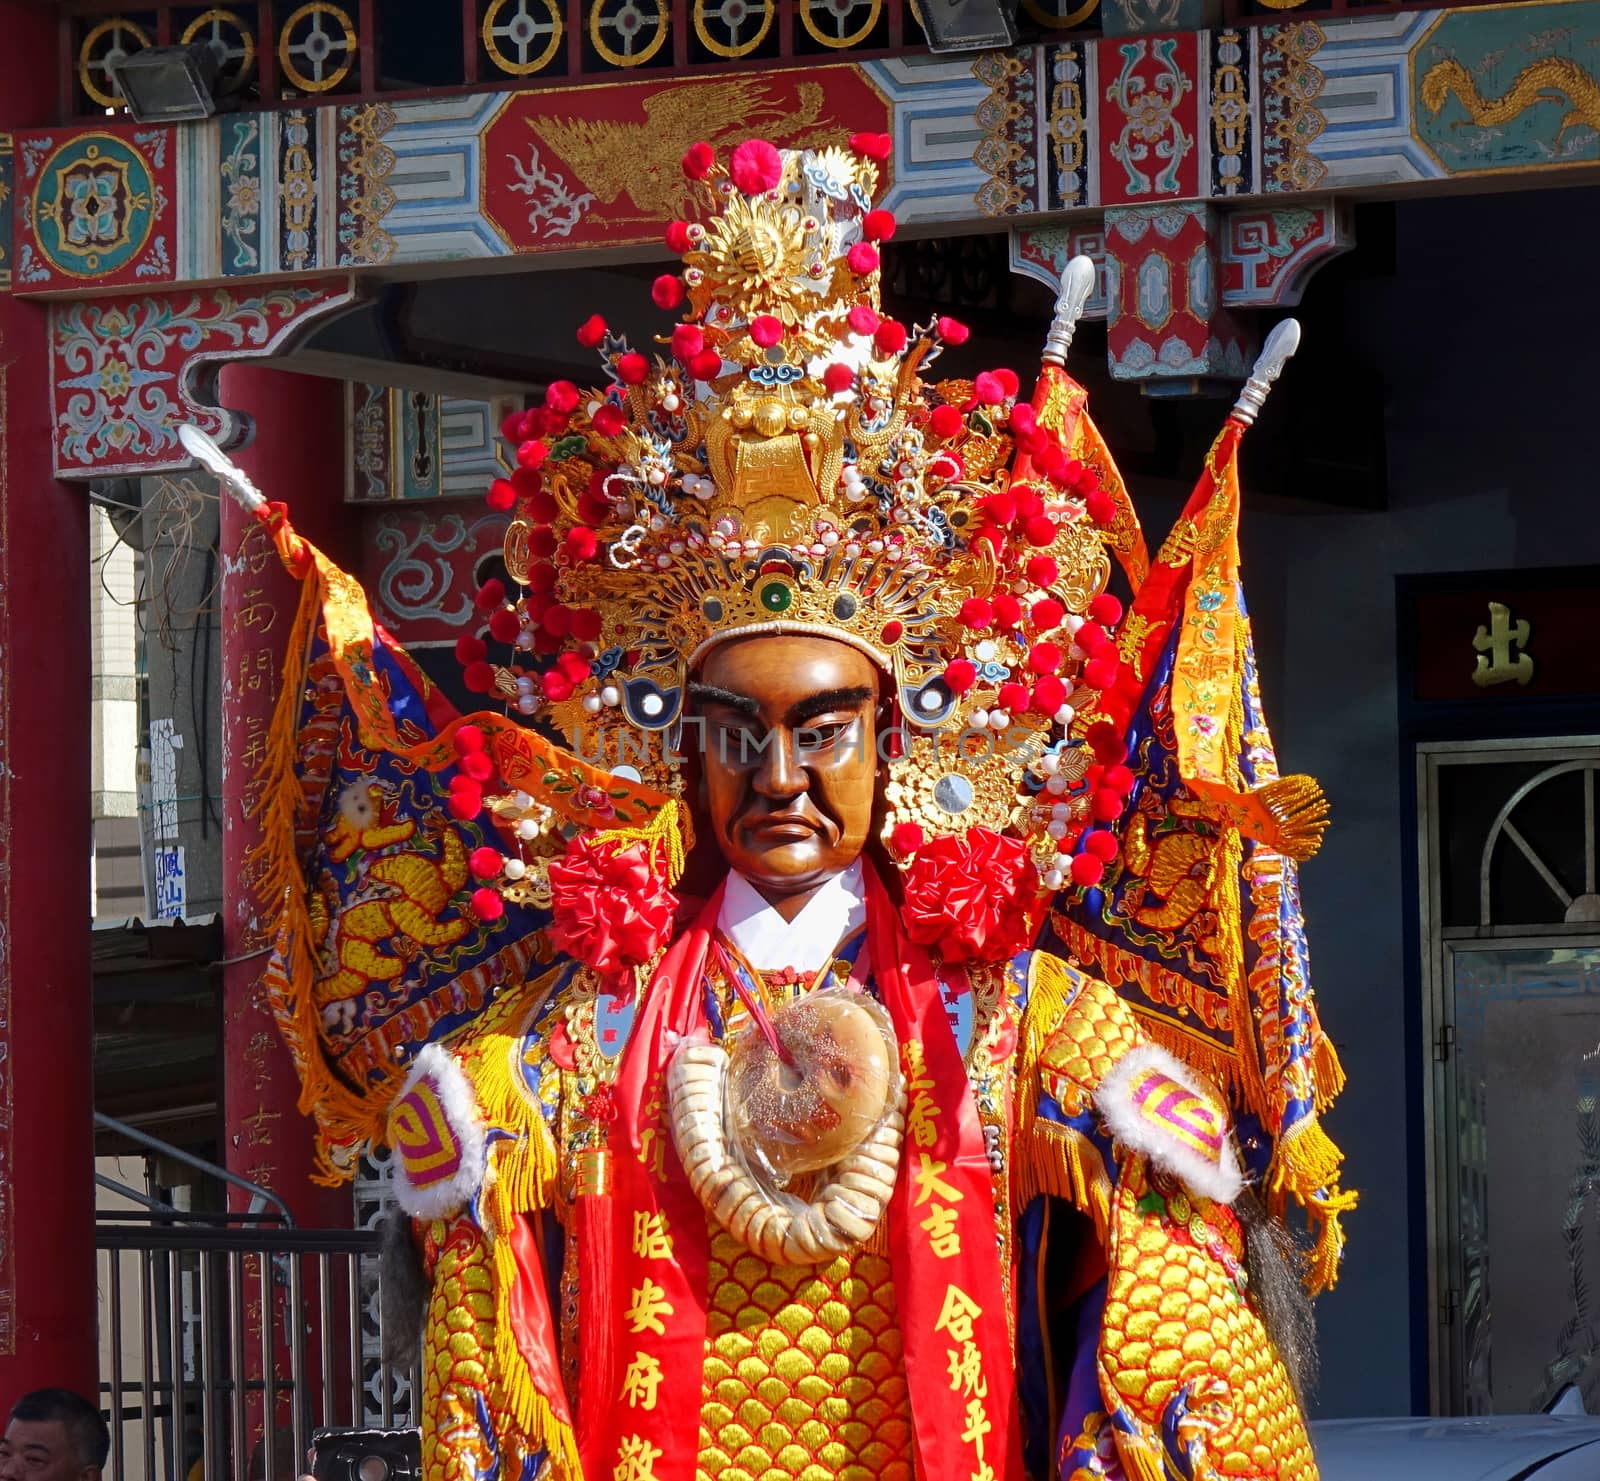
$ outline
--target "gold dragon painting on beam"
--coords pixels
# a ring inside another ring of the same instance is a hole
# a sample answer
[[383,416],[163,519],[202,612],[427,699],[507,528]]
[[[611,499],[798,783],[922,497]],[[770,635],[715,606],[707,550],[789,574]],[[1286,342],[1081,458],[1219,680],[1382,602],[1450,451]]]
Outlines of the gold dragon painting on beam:
[[1600,5],[1587,0],[1563,4],[1490,6],[1445,11],[1411,51],[1413,136],[1451,175],[1600,163]]

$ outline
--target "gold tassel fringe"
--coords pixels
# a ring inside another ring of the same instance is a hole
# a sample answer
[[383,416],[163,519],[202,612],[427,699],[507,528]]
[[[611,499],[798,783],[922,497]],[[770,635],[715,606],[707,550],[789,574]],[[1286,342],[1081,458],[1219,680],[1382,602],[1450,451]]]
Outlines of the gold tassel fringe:
[[313,996],[316,967],[304,876],[296,842],[297,824],[304,797],[297,770],[300,714],[310,645],[322,612],[324,591],[319,576],[306,577],[285,654],[279,693],[268,732],[266,754],[259,776],[264,784],[254,813],[262,835],[249,857],[262,863],[257,897],[265,915],[278,919],[274,946],[277,958],[264,975],[280,1031],[288,1044],[302,1084],[297,1108],[317,1122],[316,1183],[336,1187],[354,1176],[357,1146],[381,1133],[384,1107],[373,1107],[338,1075],[324,1057],[319,1020]]
[[1342,1091],[1346,1081],[1345,1073],[1334,1045],[1321,1031],[1319,1026],[1312,1056],[1312,1070],[1314,1094],[1318,1113],[1323,1112]]
[[1314,856],[1320,848],[1329,820],[1329,806],[1320,784],[1312,777],[1305,775],[1290,775],[1264,784],[1253,792],[1275,824],[1276,836],[1273,845],[1277,851],[1298,862],[1304,862]]
[[1037,951],[1031,959],[1028,999],[1021,1030],[1018,1057],[1020,1084],[1017,1125],[1021,1134],[1015,1139],[1012,1166],[1013,1208],[1021,1209],[1040,1195],[1058,1196],[1091,1215],[1102,1238],[1110,1222],[1111,1183],[1098,1152],[1088,1141],[1066,1127],[1039,1121],[1037,1112],[1041,1086],[1040,1059],[1050,1037],[1062,1021],[1079,988],[1073,970],[1059,958]]
[[1359,1192],[1340,1190],[1336,1185],[1344,1155],[1314,1120],[1278,1145],[1268,1175],[1269,1206],[1281,1217],[1290,1194],[1302,1205],[1316,1238],[1308,1257],[1303,1279],[1313,1297],[1335,1287],[1344,1244],[1342,1216],[1357,1207]]
[[1273,1192],[1285,1188],[1305,1198],[1337,1181],[1344,1155],[1317,1122],[1312,1119],[1278,1142],[1274,1155],[1270,1175]]
[[520,1276],[510,1235],[510,1220],[522,1215],[513,1205],[510,1180],[503,1186],[498,1175],[504,1165],[524,1159],[495,1156],[491,1160],[489,1203],[495,1276],[495,1372],[491,1378],[501,1407],[527,1440],[548,1450],[554,1476],[578,1479],[582,1474],[575,1429],[555,1413],[546,1395],[536,1386],[517,1342],[511,1307],[511,1293]]
[[[531,1006],[541,1002],[561,970],[558,966],[527,992],[504,995],[503,1025],[487,1014],[463,1055],[484,1124],[515,1134],[517,1156],[497,1156],[494,1160],[493,1207],[507,1218],[550,1207],[559,1173],[559,1157],[548,1125],[519,1083],[522,1039],[514,1030],[529,1018]],[[503,1149],[513,1144],[505,1141],[496,1144]]]
[[1030,1125],[1036,1116],[1039,1090],[1039,1060],[1049,1036],[1060,1024],[1076,992],[1076,983],[1071,969],[1056,956],[1036,951],[1030,959],[1027,1003],[1021,1028],[1018,1062],[1022,1085],[1018,1116],[1020,1125]]
[[1048,1122],[1033,1121],[1015,1143],[1013,1162],[1013,1206],[1020,1211],[1037,1196],[1059,1197],[1093,1218],[1098,1236],[1104,1239],[1110,1224],[1112,1187],[1097,1149],[1071,1129]]
[[1160,1455],[1152,1452],[1151,1448],[1140,1438],[1119,1430],[1115,1432],[1116,1448],[1123,1470],[1129,1481],[1171,1481],[1171,1475]]

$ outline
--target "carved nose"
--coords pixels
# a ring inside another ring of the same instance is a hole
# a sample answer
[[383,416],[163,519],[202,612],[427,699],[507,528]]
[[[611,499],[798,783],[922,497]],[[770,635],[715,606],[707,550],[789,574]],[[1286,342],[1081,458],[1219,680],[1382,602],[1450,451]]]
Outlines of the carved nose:
[[760,795],[785,801],[803,793],[809,788],[806,774],[797,757],[793,740],[789,733],[771,733],[754,780],[755,789]]

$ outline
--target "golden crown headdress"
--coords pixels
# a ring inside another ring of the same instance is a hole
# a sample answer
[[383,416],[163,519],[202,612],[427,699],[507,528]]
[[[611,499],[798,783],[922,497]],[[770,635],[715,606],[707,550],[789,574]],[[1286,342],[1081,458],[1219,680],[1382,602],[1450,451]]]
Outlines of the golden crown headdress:
[[1060,886],[1093,802],[1077,785],[1094,760],[1081,738],[1119,663],[1107,630],[1121,611],[1105,591],[1113,545],[1131,522],[1120,478],[1083,412],[1083,392],[1049,361],[1033,402],[1018,402],[1018,377],[1003,369],[956,382],[924,379],[944,347],[967,339],[966,327],[947,317],[909,328],[882,313],[880,244],[894,234],[894,217],[872,205],[888,137],[856,134],[847,148],[785,152],[760,139],[739,144],[725,164],[703,143],[684,158],[704,219],[672,222],[666,237],[684,266],[655,280],[654,301],[682,319],[645,354],[592,317],[578,334],[600,356],[607,382],[587,394],[568,381],[549,386],[543,405],[506,420],[518,467],[491,489],[490,504],[512,512],[504,560],[521,593],[509,598],[495,583],[479,596],[494,636],[517,649],[516,661],[492,665],[474,639],[462,645],[470,687],[500,693],[521,713],[554,724],[578,750],[671,793],[688,678],[708,649],[733,635],[790,631],[830,635],[867,653],[887,676],[909,743],[890,765],[888,849],[901,862],[930,835],[959,834],[978,824],[1032,839],[1045,883]]

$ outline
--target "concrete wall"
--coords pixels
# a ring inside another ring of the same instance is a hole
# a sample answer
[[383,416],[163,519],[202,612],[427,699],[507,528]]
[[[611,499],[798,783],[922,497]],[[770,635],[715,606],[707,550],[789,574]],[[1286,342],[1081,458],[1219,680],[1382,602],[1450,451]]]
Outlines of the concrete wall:
[[[1335,817],[1322,853],[1304,872],[1313,966],[1325,1023],[1343,1054],[1351,1082],[1329,1125],[1348,1153],[1348,1183],[1363,1189],[1340,1285],[1320,1306],[1325,1368],[1319,1407],[1324,1416],[1407,1412],[1426,1389],[1426,1349],[1413,1351],[1412,1316],[1424,1294],[1413,1281],[1411,1253],[1427,1236],[1412,1220],[1408,1188],[1421,1179],[1417,1074],[1423,1049],[1408,1036],[1405,923],[1416,907],[1402,886],[1402,851],[1415,845],[1402,814],[1405,769],[1397,726],[1395,578],[1398,574],[1600,562],[1596,389],[1600,384],[1600,303],[1593,247],[1600,224],[1600,192],[1586,190],[1474,197],[1396,207],[1395,273],[1388,279],[1349,275],[1331,282],[1355,340],[1387,387],[1388,509],[1371,514],[1248,514],[1245,538],[1246,582],[1263,642],[1265,694],[1284,768],[1315,774],[1325,785]],[[1307,312],[1327,307],[1315,281],[1307,295]]]

